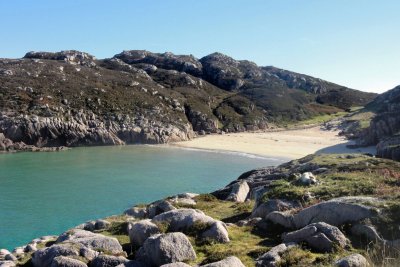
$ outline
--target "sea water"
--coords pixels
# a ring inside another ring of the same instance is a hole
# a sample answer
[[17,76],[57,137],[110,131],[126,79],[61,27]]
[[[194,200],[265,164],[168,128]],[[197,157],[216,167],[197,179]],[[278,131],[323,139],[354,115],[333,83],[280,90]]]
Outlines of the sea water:
[[266,158],[242,154],[174,148],[166,146],[141,146],[124,146],[77,148],[62,152],[22,153],[0,154],[0,248],[12,249],[17,246],[23,245],[40,236],[58,234],[85,221],[122,213],[126,209],[135,204],[151,202],[175,194],[185,192],[205,193],[221,188],[244,172],[255,168],[280,164],[286,159]]

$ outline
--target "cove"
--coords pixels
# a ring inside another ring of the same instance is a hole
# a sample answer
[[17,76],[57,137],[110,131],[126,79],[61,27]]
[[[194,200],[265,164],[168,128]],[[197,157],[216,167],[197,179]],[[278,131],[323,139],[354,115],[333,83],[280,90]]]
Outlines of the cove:
[[122,213],[126,209],[135,204],[151,202],[175,194],[185,192],[206,193],[221,188],[244,172],[256,168],[280,164],[287,159],[254,157],[233,153],[221,153],[213,151],[204,151],[158,146],[135,145],[136,146],[125,146],[76,148],[67,151],[48,153],[24,153],[0,154],[0,248],[12,249],[17,246],[23,245],[40,236],[60,233],[85,221]]

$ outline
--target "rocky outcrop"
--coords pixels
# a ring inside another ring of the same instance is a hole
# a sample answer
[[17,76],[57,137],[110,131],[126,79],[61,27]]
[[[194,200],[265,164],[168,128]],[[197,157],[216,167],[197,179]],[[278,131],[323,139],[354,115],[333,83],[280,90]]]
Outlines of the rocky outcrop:
[[283,235],[283,243],[296,243],[305,242],[311,247],[318,251],[326,252],[330,252],[337,246],[344,248],[348,243],[348,241],[344,234],[336,227],[330,225],[326,223],[321,222],[311,224],[299,230],[293,232],[287,233]]
[[366,106],[367,110],[373,110],[376,114],[370,123],[369,127],[362,132],[360,137],[357,141],[357,144],[362,146],[373,145],[377,145],[377,155],[380,157],[392,159],[396,160],[400,160],[400,115],[400,86],[398,86],[393,89],[386,92],[380,95],[373,101]]
[[89,67],[93,67],[96,66],[95,60],[97,59],[93,56],[87,53],[74,50],[65,50],[67,51],[55,52],[57,53],[47,52],[36,52],[32,51],[27,53],[24,57],[25,58],[33,59],[56,60],[61,60],[66,62],[70,64],[77,64]]
[[299,229],[315,222],[324,222],[332,225],[339,226],[345,223],[352,222],[356,222],[373,216],[377,213],[373,208],[359,204],[353,203],[354,198],[339,198],[316,204],[302,210],[296,214],[293,215],[286,212],[273,212],[268,214],[266,218],[274,223],[279,224],[287,228]]
[[136,258],[140,261],[144,262],[150,266],[160,266],[169,263],[187,261],[196,259],[196,254],[191,244],[186,236],[181,233],[177,232],[175,233],[161,234],[153,236],[148,238],[138,252]]

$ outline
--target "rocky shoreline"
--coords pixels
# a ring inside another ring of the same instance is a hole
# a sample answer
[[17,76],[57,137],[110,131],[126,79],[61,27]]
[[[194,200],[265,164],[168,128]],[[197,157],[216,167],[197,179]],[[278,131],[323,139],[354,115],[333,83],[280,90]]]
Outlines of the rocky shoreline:
[[[399,183],[400,163],[388,160],[375,158],[368,155],[327,155],[312,155],[274,167],[263,168],[247,172],[225,187],[210,194],[183,193],[145,205],[135,206],[125,211],[124,214],[87,222],[67,231],[59,236],[48,236],[35,239],[27,245],[15,248],[12,252],[0,250],[0,267],[25,266],[91,266],[143,266],[284,266],[379,266],[379,261],[386,260],[386,266],[394,266],[399,259],[400,235],[398,228],[400,206]],[[375,252],[379,249],[385,249],[384,259]]]

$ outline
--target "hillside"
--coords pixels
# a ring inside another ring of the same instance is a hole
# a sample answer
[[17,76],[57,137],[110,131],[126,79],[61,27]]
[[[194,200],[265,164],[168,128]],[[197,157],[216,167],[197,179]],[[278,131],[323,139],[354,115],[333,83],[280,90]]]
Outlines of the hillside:
[[400,222],[400,162],[358,154],[310,155],[275,167],[261,168],[244,173],[226,187],[209,194],[184,193],[147,204],[138,205],[126,210],[124,214],[86,222],[57,236],[47,236],[35,239],[27,245],[16,248],[12,251],[0,250],[0,266],[32,266],[36,267],[57,266],[95,267],[100,266],[136,267],[171,266],[239,267],[320,266],[355,266],[360,267],[375,266],[396,267],[400,259],[400,232],[398,226]]
[[351,89],[312,77],[271,67],[260,67],[249,61],[238,61],[217,52],[200,59],[190,56],[167,53],[159,54],[146,51],[132,50],[123,52],[107,59],[97,59],[92,55],[78,51],[46,52],[28,52],[23,59],[0,59],[0,133],[3,133],[1,149],[24,149],[25,144],[39,147],[105,145],[132,143],[162,143],[191,139],[197,134],[265,129],[272,125],[304,120],[318,115],[339,112],[354,106],[364,105],[373,99],[376,95]]

